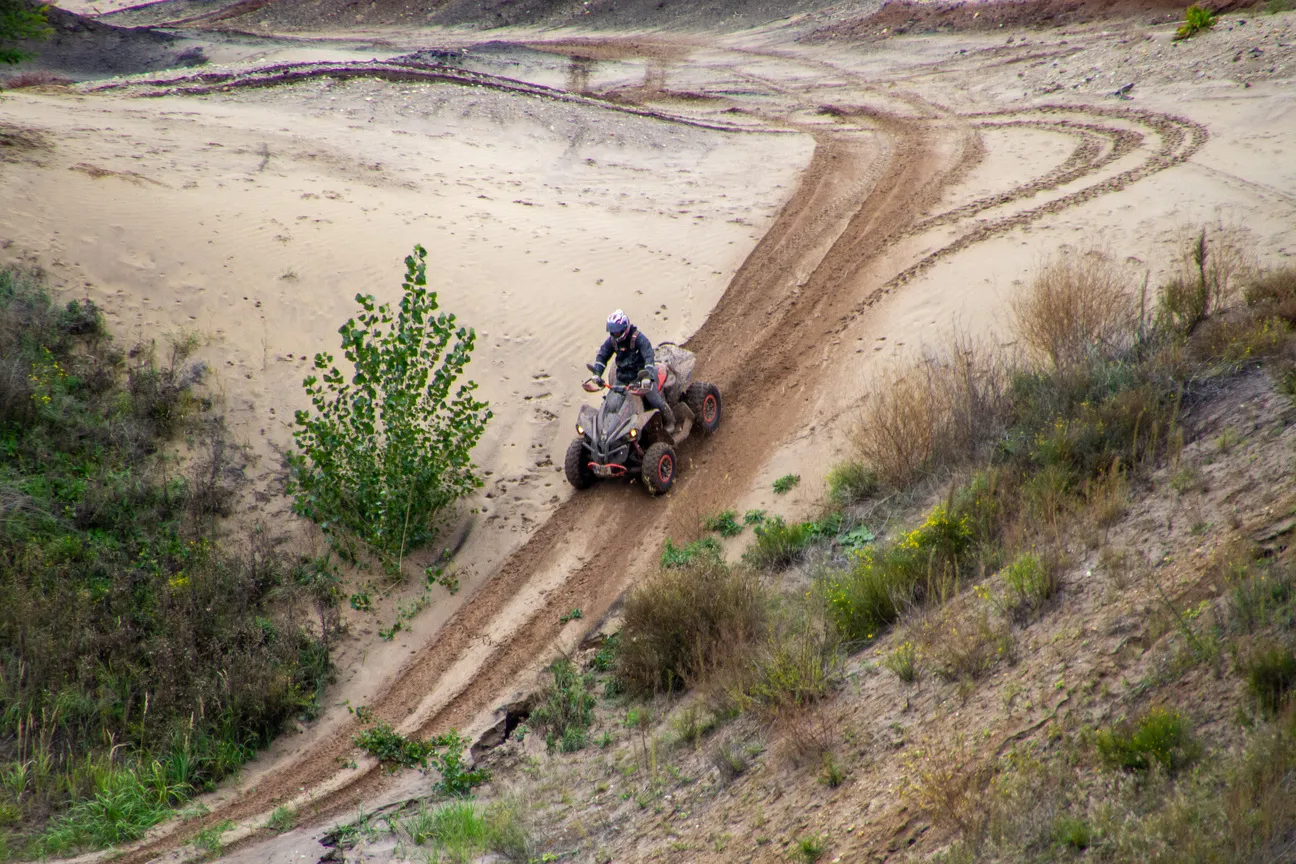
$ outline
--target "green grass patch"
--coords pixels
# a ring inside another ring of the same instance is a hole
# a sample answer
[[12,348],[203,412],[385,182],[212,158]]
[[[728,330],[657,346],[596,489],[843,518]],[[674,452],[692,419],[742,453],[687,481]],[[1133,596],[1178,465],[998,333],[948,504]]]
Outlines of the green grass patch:
[[830,500],[841,506],[847,506],[868,499],[880,491],[880,482],[876,472],[862,462],[849,461],[837,465],[831,469],[826,479]]

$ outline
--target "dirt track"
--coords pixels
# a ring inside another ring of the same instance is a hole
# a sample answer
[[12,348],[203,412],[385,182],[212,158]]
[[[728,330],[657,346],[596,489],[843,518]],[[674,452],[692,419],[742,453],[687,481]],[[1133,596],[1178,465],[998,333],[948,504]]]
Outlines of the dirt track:
[[[951,253],[1119,189],[1187,159],[1205,143],[1206,131],[1200,124],[1146,110],[1065,106],[961,114],[902,87],[887,87],[824,64],[765,51],[709,52],[707,73],[743,81],[754,93],[724,96],[719,108],[727,106],[775,127],[808,131],[817,141],[813,160],[775,222],[743,264],[706,322],[688,343],[725,396],[725,422],[711,440],[686,444],[682,455],[689,463],[675,491],[664,500],[648,500],[640,489],[608,485],[568,500],[469,600],[434,640],[421,647],[372,704],[374,713],[408,734],[427,735],[451,727],[480,728],[483,720],[564,637],[569,644],[578,631],[558,622],[565,611],[578,606],[588,622],[600,619],[629,585],[648,571],[664,536],[692,536],[699,514],[722,510],[743,495],[770,454],[803,424],[820,392],[825,366],[844,357],[837,334],[881,297]],[[273,808],[289,802],[317,823],[379,795],[390,780],[368,761],[353,769],[338,767],[353,754],[354,723],[345,723],[269,771],[254,788],[221,804],[205,817],[171,825],[116,860],[142,863],[176,848],[204,827],[227,819],[255,827]],[[942,196],[985,157],[984,129],[1040,128],[1072,138],[1074,149],[1060,166],[1003,190],[933,213]],[[316,75],[402,75],[402,70],[315,67],[221,77],[134,81],[128,90],[138,96],[275,85]],[[634,51],[687,55],[694,45],[638,39]],[[602,43],[588,39],[579,46],[548,45],[548,51],[589,51]],[[535,99],[585,98],[531,87]],[[689,121],[712,128],[724,128],[712,112]],[[445,78],[453,83],[513,87],[515,83]],[[625,42],[612,42],[605,49],[625,53]]]

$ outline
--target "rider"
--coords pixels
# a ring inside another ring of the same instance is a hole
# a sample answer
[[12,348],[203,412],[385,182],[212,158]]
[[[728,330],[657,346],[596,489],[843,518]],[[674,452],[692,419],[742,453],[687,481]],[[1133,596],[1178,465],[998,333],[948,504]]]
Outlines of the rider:
[[617,383],[623,386],[630,386],[637,380],[641,381],[645,401],[660,413],[668,433],[675,432],[675,419],[672,411],[658,388],[653,348],[648,338],[632,325],[624,312],[618,308],[607,317],[607,329],[609,336],[599,349],[594,366],[598,384],[603,384],[602,375],[610,358],[615,354]]

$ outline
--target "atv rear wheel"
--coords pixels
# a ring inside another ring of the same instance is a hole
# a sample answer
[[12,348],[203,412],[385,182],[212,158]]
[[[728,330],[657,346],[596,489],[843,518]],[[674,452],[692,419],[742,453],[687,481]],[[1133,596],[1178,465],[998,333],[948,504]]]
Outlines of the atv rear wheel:
[[677,467],[676,451],[669,443],[659,442],[650,446],[645,452],[641,472],[643,481],[652,494],[663,494],[669,491],[675,478]]
[[715,385],[707,382],[695,382],[689,386],[685,396],[685,401],[695,415],[696,421],[703,430],[708,433],[714,432],[720,421],[722,410],[722,404],[719,390]]
[[576,489],[581,490],[588,488],[595,482],[596,478],[593,471],[589,468],[582,439],[577,438],[572,440],[567,450],[564,463],[564,472],[570,484]]

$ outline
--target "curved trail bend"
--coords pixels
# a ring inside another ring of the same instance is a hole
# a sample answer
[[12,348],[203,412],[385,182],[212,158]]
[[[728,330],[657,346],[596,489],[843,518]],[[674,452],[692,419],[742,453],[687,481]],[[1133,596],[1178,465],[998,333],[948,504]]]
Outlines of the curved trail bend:
[[[819,370],[834,357],[835,334],[882,295],[958,249],[1117,189],[1186,159],[1206,140],[1204,127],[1147,112],[1060,107],[963,116],[909,93],[878,89],[864,79],[841,86],[842,70],[779,56],[795,73],[786,81],[771,80],[770,57],[736,51],[719,67],[717,89],[736,78],[783,103],[743,104],[741,95],[723,97],[731,105],[782,128],[814,135],[815,153],[790,199],[735,276],[706,322],[689,341],[705,378],[716,382],[725,394],[726,420],[710,440],[685,443],[681,455],[688,464],[674,491],[664,499],[649,499],[639,487],[607,484],[566,501],[387,685],[371,706],[375,714],[406,734],[425,735],[478,722],[544,659],[563,634],[561,615],[576,606],[598,621],[632,582],[650,572],[662,537],[691,535],[700,514],[722,510],[747,492],[764,461],[808,419],[819,389]],[[338,767],[353,755],[354,719],[269,770],[256,786],[219,803],[207,816],[168,825],[115,860],[136,864],[177,849],[205,827],[226,820],[258,826],[277,805],[291,805],[313,822],[340,815],[381,793],[388,780],[370,759],[353,768]],[[976,166],[985,153],[979,128],[1042,128],[1072,137],[1075,147],[1061,167],[940,213],[941,197]],[[898,242],[921,236],[945,236],[939,248],[893,263]],[[807,68],[835,82],[828,91],[806,83]],[[157,80],[132,84],[184,93],[187,85]],[[536,91],[538,98],[570,98],[571,94]],[[754,58],[761,62],[760,75],[742,68]],[[1051,193],[1057,196],[1030,207],[1030,198]],[[207,83],[191,82],[194,91],[207,90]]]

